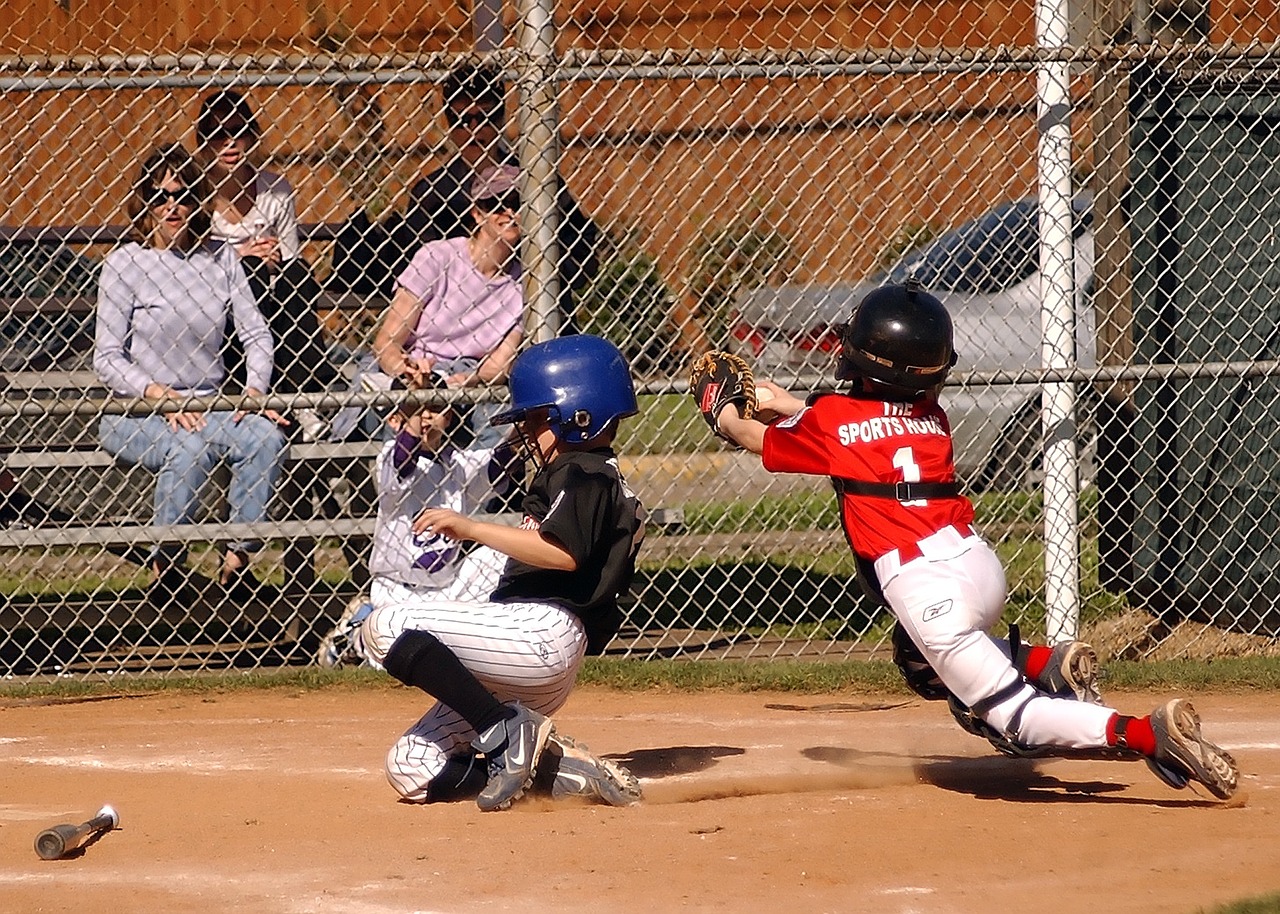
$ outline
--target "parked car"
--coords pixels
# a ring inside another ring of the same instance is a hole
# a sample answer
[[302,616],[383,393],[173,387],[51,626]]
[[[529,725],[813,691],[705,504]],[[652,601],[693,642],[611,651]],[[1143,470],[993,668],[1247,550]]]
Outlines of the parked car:
[[[837,326],[847,320],[855,305],[869,289],[915,277],[946,305],[953,319],[959,363],[953,377],[970,371],[1015,373],[1040,368],[1041,313],[1037,201],[1031,198],[1005,203],[901,256],[892,266],[854,283],[792,284],[754,289],[739,296],[730,329],[738,350],[753,360],[759,373],[786,384],[787,378],[831,374]],[[971,487],[1004,489],[1021,486],[1038,471],[1042,445],[1039,389],[1035,385],[981,385],[947,386],[942,397],[953,423],[958,471]],[[1076,356],[1081,368],[1095,365],[1095,321],[1091,305],[1093,246],[1089,197],[1075,199],[1073,235],[1076,300]],[[1091,388],[1081,386],[1078,419],[1086,449],[1092,446],[1096,398]]]

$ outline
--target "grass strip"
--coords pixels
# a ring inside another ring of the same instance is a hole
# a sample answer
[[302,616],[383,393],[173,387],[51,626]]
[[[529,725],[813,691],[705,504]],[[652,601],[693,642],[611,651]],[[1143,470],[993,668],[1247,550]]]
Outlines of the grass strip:
[[[645,660],[589,657],[580,671],[579,683],[628,691],[664,690],[673,692],[724,691],[768,691],[806,693],[857,693],[910,694],[895,667],[887,661],[835,660]],[[152,677],[117,676],[99,680],[38,679],[0,684],[0,703],[72,701],[160,692],[210,694],[231,691],[282,689],[300,691],[331,689],[359,691],[398,688],[399,683],[379,671],[363,668],[330,670],[313,667],[294,667],[265,670],[208,672],[182,676]],[[1198,661],[1186,660],[1151,662],[1116,661],[1103,666],[1103,690],[1176,692],[1181,693],[1280,690],[1280,658],[1249,657]]]

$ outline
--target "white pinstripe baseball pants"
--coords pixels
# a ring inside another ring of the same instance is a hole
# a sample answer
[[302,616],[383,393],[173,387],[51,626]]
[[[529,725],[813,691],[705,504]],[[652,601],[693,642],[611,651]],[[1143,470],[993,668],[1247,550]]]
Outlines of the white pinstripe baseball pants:
[[[476,595],[491,592],[506,557],[482,547],[469,554],[459,578],[447,591],[420,591],[378,577],[371,586],[372,611],[359,630],[364,655],[381,664],[398,636],[406,630],[428,631],[454,652],[465,667],[502,702],[517,701],[548,716],[563,706],[573,688],[587,646],[583,623],[571,612],[557,605],[542,603],[494,603]],[[478,734],[450,708],[438,702],[397,740],[387,754],[385,768],[390,783],[406,800],[425,801],[428,785],[443,769],[448,756],[466,750]]]

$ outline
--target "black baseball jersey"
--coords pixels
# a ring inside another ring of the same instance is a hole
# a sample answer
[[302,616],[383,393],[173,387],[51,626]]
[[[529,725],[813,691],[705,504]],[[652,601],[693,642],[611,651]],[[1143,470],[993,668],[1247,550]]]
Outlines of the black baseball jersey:
[[510,558],[491,599],[500,602],[553,602],[567,607],[583,620],[588,640],[588,653],[600,654],[621,625],[622,614],[617,600],[629,587],[634,574],[635,559],[645,531],[645,510],[622,478],[614,452],[607,448],[563,453],[535,474],[524,499],[522,528],[535,529],[561,546],[575,559],[578,567],[573,572],[538,568]]

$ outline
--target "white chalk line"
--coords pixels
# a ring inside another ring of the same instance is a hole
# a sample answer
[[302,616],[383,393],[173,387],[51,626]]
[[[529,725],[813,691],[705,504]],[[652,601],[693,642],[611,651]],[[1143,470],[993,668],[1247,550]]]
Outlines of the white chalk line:
[[878,890],[878,894],[885,895],[927,895],[936,893],[935,889],[927,887],[904,886]]
[[296,766],[282,767],[275,759],[265,759],[260,762],[233,761],[199,756],[107,756],[87,755],[71,755],[9,756],[7,762],[37,766],[133,773],[150,773],[180,771],[197,775],[215,775],[227,772],[243,772],[266,771],[283,776],[334,776],[342,778],[367,777],[377,769],[327,766],[300,767]]

